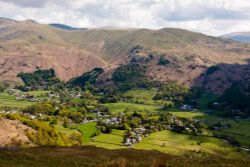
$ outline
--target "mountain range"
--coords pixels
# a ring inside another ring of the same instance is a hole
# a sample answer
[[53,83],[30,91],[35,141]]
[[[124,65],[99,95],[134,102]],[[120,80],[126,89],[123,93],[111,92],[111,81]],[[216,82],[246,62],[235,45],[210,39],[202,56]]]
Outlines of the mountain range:
[[227,39],[208,36],[203,34],[180,29],[170,28],[166,28],[157,30],[143,29],[114,29],[110,28],[88,29],[80,29],[68,26],[57,24],[46,25],[38,23],[32,20],[18,21],[2,18],[0,20],[0,81],[11,83],[21,82],[17,75],[19,72],[31,72],[37,69],[44,69],[53,68],[60,79],[67,81],[73,77],[79,76],[97,67],[103,68],[105,72],[98,78],[98,82],[104,82],[110,79],[112,73],[119,65],[135,62],[143,65],[147,67],[146,73],[149,78],[165,82],[174,81],[189,86],[201,86],[208,90],[219,93],[223,91],[233,83],[249,75],[250,44],[246,43],[242,43]]

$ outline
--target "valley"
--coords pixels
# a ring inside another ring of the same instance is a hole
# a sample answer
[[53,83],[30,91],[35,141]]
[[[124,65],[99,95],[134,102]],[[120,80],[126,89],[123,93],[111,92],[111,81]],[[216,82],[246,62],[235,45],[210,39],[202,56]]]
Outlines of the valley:
[[[68,92],[68,97],[60,91],[57,93],[51,93],[54,91],[30,91],[26,92],[16,91],[17,93],[10,94],[10,90],[6,89],[1,95],[2,98],[1,105],[2,110],[1,115],[2,119],[20,120],[22,122],[27,119],[34,120],[47,124],[70,139],[77,134],[74,139],[79,145],[91,145],[111,149],[115,149],[130,148],[148,150],[156,150],[166,153],[179,156],[192,153],[195,157],[201,154],[216,155],[226,158],[248,157],[248,153],[250,137],[249,131],[250,125],[250,120],[217,117],[207,113],[203,110],[199,110],[194,109],[188,110],[183,110],[172,107],[168,108],[164,107],[166,102],[161,100],[152,100],[158,91],[156,89],[144,90],[140,89],[127,91],[121,94],[121,99],[113,103],[107,103],[101,104],[98,99],[103,95],[95,95],[87,94],[81,90]],[[34,99],[40,99],[40,101],[33,101],[29,98],[20,100],[16,100],[15,96],[20,97],[16,94],[29,94]],[[135,136],[141,136],[135,141],[124,141],[128,132]],[[175,123],[166,123],[161,125],[159,121],[162,116],[166,116],[167,120],[175,119]],[[199,132],[193,128],[192,122],[201,123],[201,128]],[[174,129],[177,125],[184,126],[183,130]],[[191,121],[186,125],[181,125],[183,121]],[[9,139],[11,148],[16,143],[11,143],[13,139]],[[138,129],[143,129],[142,133],[134,132]],[[128,119],[126,123],[121,120]],[[4,100],[9,101],[6,104]],[[149,127],[146,122],[149,122]],[[228,125],[228,127],[223,126]]]
[[[208,167],[222,165],[229,166],[248,165],[250,154],[250,69],[249,62],[250,44],[235,41],[221,37],[213,37],[198,33],[180,29],[166,28],[157,30],[143,29],[86,29],[76,28],[59,24],[45,25],[31,20],[17,21],[1,18],[0,25],[0,132],[6,136],[0,136],[0,162],[7,166],[26,166],[31,163],[35,166],[40,166],[44,163],[50,166],[60,166],[64,157],[68,157],[66,166],[84,164],[104,166],[128,165],[133,166],[143,165],[148,166],[181,166],[180,160],[191,166],[198,166],[206,162]],[[83,162],[82,158],[88,161]]]

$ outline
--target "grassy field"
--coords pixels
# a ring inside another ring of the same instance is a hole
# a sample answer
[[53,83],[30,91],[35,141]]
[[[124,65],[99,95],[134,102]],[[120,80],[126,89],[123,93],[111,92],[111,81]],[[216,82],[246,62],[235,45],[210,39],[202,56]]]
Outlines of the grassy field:
[[28,106],[34,104],[33,102],[23,101],[18,101],[16,100],[14,95],[8,95],[10,94],[3,92],[5,93],[0,93],[0,107],[4,107],[19,108],[23,108]]
[[153,98],[157,93],[157,91],[155,90],[132,90],[128,91],[123,94],[126,98],[126,96],[132,97],[135,102],[136,100],[144,102],[144,104],[155,104],[155,100],[154,102]]
[[93,145],[98,147],[109,148],[107,149],[112,149],[127,148],[125,147],[120,145],[123,140],[123,135],[125,131],[120,130],[116,130],[114,128],[110,134],[103,134],[103,133],[93,138],[93,141],[92,141],[88,144]]
[[116,113],[120,112],[124,112],[125,109],[128,109],[132,111],[141,111],[145,110],[150,111],[157,111],[161,109],[159,106],[155,106],[142,104],[124,103],[126,102],[119,102],[117,103],[113,103],[105,104],[110,110],[112,112]]
[[[134,145],[133,148],[137,149],[150,150],[155,150],[167,153],[174,155],[180,155],[192,153],[193,154],[209,154],[221,156],[229,158],[238,158],[242,156],[242,154],[238,153],[235,148],[231,146],[223,140],[211,137],[201,136],[193,136],[182,134],[175,133],[170,131],[161,131],[150,134],[147,138],[144,138],[142,142]],[[102,134],[94,137],[92,141],[87,144],[92,145],[99,147],[112,149],[128,148],[120,145],[123,139],[123,135],[124,131],[118,130],[113,130],[111,134]]]
[[[250,121],[236,121],[232,119],[216,117],[212,116],[208,116],[201,112],[179,111],[181,110],[175,109],[169,109],[165,112],[170,112],[178,117],[187,118],[193,118],[195,119],[207,121],[209,125],[214,124],[220,122],[223,124],[229,124],[233,127],[232,128],[224,129],[220,131],[210,131],[209,130],[210,134],[215,133],[221,133],[226,134],[233,137],[237,140],[243,145],[250,145]],[[136,104],[130,103],[120,102],[118,103],[114,103],[106,104],[106,105],[110,110],[111,112],[115,113],[122,112],[127,108],[130,112],[137,111],[144,111],[142,110],[151,111],[158,111],[162,109],[158,106],[149,105],[143,104]]]
[[141,142],[135,145],[134,144],[134,148],[139,149],[146,149],[153,150],[153,149],[172,154],[180,155],[183,154],[188,151],[191,151],[199,154],[204,152],[207,153],[222,155],[225,157],[237,157],[241,155],[236,152],[236,148],[231,147],[228,143],[222,140],[215,138],[211,137],[197,136],[192,136],[183,134],[179,134],[169,131],[159,131],[161,132],[156,132],[151,134]]
[[[19,99],[19,101],[15,99],[15,95],[11,95],[6,92],[2,92],[4,93],[0,93],[0,107],[6,107],[17,108],[21,109],[19,108],[24,108],[33,104],[34,104],[34,102],[30,102],[25,100],[20,101]],[[35,96],[42,96],[40,95],[45,94],[49,92],[50,91],[31,91],[27,92],[20,92],[23,94],[27,94]],[[38,97],[42,99],[45,97]]]
[[96,128],[96,123],[92,122],[88,123],[86,123],[82,125],[76,125],[75,128],[82,133],[83,137],[83,143],[85,143],[85,144],[90,142],[91,141],[91,137],[93,136],[97,129]]
[[40,96],[48,93],[51,91],[28,91],[30,92],[25,92],[22,94],[27,94],[35,96]]
[[204,114],[199,112],[195,112],[183,111],[176,109],[169,109],[165,111],[168,112],[169,112],[177,116],[177,117],[186,118],[192,118],[200,116],[204,116]]
[[214,116],[209,116],[199,112],[180,111],[175,109],[171,109],[166,112],[169,112],[177,116],[178,117],[188,118],[192,118],[200,120],[203,120],[208,122],[208,125],[212,125],[217,123],[219,122],[223,124],[223,125],[228,124],[232,125],[230,126],[232,127],[227,129],[223,129],[220,131],[208,131],[212,134],[213,133],[219,133],[228,135],[233,137],[237,140],[243,145],[250,145],[250,121],[248,120],[243,120],[237,121],[233,119],[216,117]]
[[210,131],[213,132],[220,133],[232,136],[237,140],[243,145],[250,145],[250,121],[248,120],[243,120],[237,121],[233,119],[225,118],[221,118],[212,116],[202,115],[203,116],[199,116],[193,117],[200,120],[205,120],[209,122],[207,123],[211,125],[219,122],[223,124],[230,124],[231,126],[232,127],[227,129],[223,129],[220,131]]

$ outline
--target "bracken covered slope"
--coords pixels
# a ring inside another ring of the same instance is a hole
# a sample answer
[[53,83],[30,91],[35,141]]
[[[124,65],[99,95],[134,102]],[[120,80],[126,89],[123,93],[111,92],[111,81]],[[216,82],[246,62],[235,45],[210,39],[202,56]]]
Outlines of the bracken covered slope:
[[[220,93],[230,86],[232,82],[242,79],[249,71],[248,61],[250,57],[250,45],[220,38],[211,37],[201,34],[179,29],[166,28],[159,30],[136,29],[122,30],[102,29],[61,33],[59,33],[62,38],[72,44],[89,51],[110,63],[110,66],[106,68],[106,71],[100,79],[104,80],[111,75],[109,75],[119,64],[126,63],[132,60],[138,63],[142,63],[148,67],[147,74],[153,79],[164,81],[173,81],[190,86],[202,86],[211,91]],[[159,64],[160,57],[164,57],[168,63],[164,65]]]
[[[147,66],[147,75],[153,79],[164,81],[173,81],[190,86],[202,86],[214,92],[222,92],[233,82],[241,79],[249,74],[250,45],[220,38],[210,37],[202,34],[179,29],[167,28],[158,30],[138,29],[93,29],[68,31],[37,23],[33,21],[28,21],[18,22],[1,18],[0,23],[0,79],[3,81],[17,81],[16,74],[22,71],[33,71],[37,68],[54,68],[57,74],[61,79],[68,80],[74,76],[78,76],[96,67],[104,67],[105,73],[98,79],[104,81],[111,76],[112,71],[119,65],[133,61]],[[162,58],[168,62],[164,64],[159,63]]]
[[102,60],[91,53],[82,49],[80,49],[66,42],[58,35],[54,31],[54,29],[48,26],[39,24],[35,22],[31,21],[17,22],[5,19],[1,19],[0,22],[0,81],[18,81],[17,74],[20,72],[28,72],[36,70],[38,68],[44,69],[49,68],[54,68],[57,74],[61,79],[66,80],[70,79],[74,76],[79,75],[90,70],[94,67],[103,67],[106,63]]

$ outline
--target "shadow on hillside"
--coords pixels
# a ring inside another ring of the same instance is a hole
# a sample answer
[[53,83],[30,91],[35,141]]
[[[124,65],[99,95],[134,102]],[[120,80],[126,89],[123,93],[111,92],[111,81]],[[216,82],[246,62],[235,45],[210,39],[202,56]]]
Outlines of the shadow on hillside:
[[232,83],[243,80],[243,79],[250,78],[250,59],[246,59],[246,64],[224,64],[226,63],[217,64],[206,69],[205,69],[201,75],[193,80],[191,86],[194,87],[200,87],[204,88],[209,91],[211,91],[217,93],[221,93],[223,92],[232,85]]

